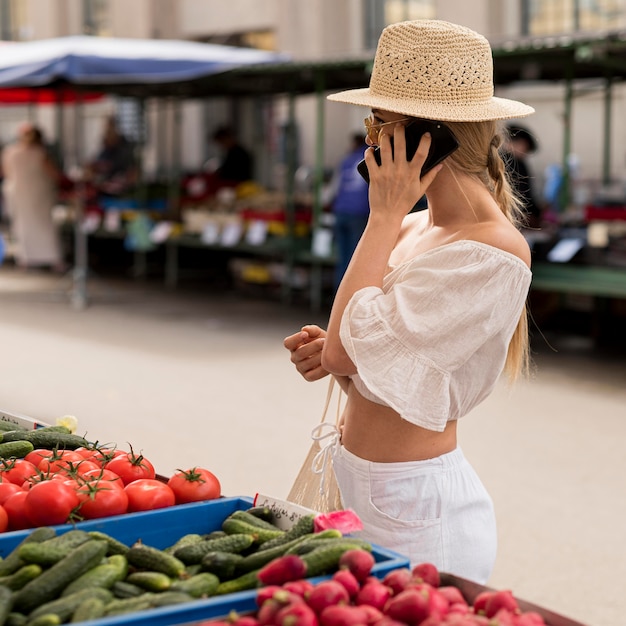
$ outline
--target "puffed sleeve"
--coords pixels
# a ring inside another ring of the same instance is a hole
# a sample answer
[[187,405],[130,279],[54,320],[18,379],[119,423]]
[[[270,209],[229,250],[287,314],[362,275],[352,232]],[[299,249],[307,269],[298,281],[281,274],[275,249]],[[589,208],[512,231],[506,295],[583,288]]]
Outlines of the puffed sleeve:
[[[356,366],[359,382],[371,394],[396,411],[406,420],[428,429],[442,431],[448,420],[459,416],[460,384],[465,385],[466,395],[477,398],[482,395],[481,385],[493,385],[501,372],[509,342],[520,316],[530,283],[530,270],[518,259],[487,245],[453,246],[421,256],[397,270],[383,289],[368,287],[355,293],[343,314],[340,333],[343,346]],[[467,366],[473,358],[480,371]]]

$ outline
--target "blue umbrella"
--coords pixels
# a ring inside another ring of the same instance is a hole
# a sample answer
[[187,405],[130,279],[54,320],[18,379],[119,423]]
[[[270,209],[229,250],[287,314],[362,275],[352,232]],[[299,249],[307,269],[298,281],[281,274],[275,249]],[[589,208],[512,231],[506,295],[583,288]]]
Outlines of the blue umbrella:
[[79,36],[57,38],[15,43],[3,46],[0,58],[0,87],[41,87],[65,83],[92,89],[104,89],[117,92],[124,91],[124,87],[143,87],[146,95],[156,95],[178,83],[193,83],[209,76],[236,68],[262,64],[284,63],[290,59],[284,54],[248,48],[175,40],[156,40]]

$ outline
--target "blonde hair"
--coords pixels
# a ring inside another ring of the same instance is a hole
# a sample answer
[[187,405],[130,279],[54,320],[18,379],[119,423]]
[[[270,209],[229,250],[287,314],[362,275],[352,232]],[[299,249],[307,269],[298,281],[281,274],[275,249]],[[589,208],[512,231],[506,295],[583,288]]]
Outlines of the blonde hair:
[[[459,141],[460,147],[449,158],[451,166],[477,178],[488,188],[497,204],[508,219],[516,226],[523,223],[524,214],[522,208],[522,203],[511,187],[500,151],[503,141],[503,130],[499,121],[485,121],[481,122],[446,122]],[[529,370],[528,310],[526,303],[509,344],[504,370],[510,380],[514,381],[520,375],[527,375]]]

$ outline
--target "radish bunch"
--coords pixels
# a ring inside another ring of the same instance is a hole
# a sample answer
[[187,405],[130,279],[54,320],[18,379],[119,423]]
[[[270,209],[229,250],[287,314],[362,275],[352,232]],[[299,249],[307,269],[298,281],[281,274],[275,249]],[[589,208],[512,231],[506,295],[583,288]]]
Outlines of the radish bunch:
[[374,560],[369,552],[358,549],[346,551],[341,558],[338,571],[331,578],[315,584],[305,579],[267,585],[258,590],[256,598],[258,609],[254,614],[240,615],[233,613],[223,621],[204,621],[203,626],[297,626],[547,626],[539,613],[521,611],[511,591],[484,591],[475,598],[473,603],[468,603],[458,588],[451,586],[441,586],[438,569],[430,563],[419,564],[412,569],[402,568],[388,572],[382,580],[370,575]]

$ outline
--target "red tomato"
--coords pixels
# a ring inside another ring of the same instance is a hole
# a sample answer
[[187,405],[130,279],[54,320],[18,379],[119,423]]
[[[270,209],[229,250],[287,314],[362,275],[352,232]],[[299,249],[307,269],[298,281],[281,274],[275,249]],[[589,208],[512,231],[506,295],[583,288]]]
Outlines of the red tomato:
[[37,475],[37,467],[32,463],[24,459],[14,459],[9,461],[5,461],[1,470],[3,478],[4,479],[19,485],[32,476]]
[[221,496],[221,486],[217,477],[207,469],[199,468],[196,467],[186,471],[179,470],[168,480],[168,484],[175,494],[177,504],[214,499]]
[[128,497],[128,511],[130,512],[150,510],[172,506],[176,503],[175,495],[171,488],[165,483],[154,479],[138,479],[128,484],[124,489]]
[[53,525],[67,522],[71,514],[79,504],[79,499],[74,487],[60,480],[48,480],[33,485],[27,493],[25,501],[26,513],[34,525]]
[[0,505],[0,533],[5,532],[8,528],[8,515],[5,509]]
[[78,465],[84,461],[83,457],[72,450],[63,450],[50,457],[41,460],[38,467],[41,471],[47,474],[54,474],[60,471],[72,470],[78,467]]
[[0,484],[0,505],[3,505],[6,499],[15,493],[24,490],[18,485],[7,481]]
[[38,468],[42,460],[51,457],[56,453],[52,450],[44,449],[34,449],[25,456],[24,459],[32,463]]
[[19,530],[33,527],[33,524],[27,514],[25,506],[25,500],[28,495],[28,492],[21,490],[8,497],[2,505],[8,516],[9,523],[8,526],[9,530]]
[[115,473],[121,478],[125,485],[127,485],[134,481],[141,479],[154,479],[156,475],[154,467],[150,461],[141,455],[136,455],[132,452],[117,456],[108,462],[104,467]]
[[84,485],[77,491],[80,502],[79,514],[86,519],[91,519],[107,517],[126,513],[128,508],[128,496],[122,488],[116,487],[111,481],[102,481]]
[[122,489],[124,488],[124,484],[119,476],[110,470],[103,468],[93,469],[86,472],[82,475],[83,479],[89,482],[97,481],[110,483],[115,486]]

